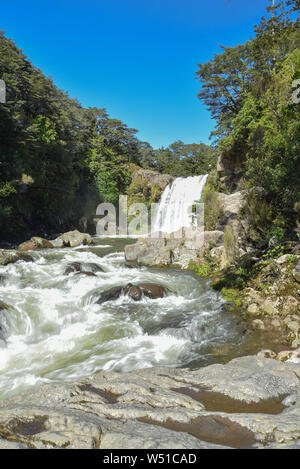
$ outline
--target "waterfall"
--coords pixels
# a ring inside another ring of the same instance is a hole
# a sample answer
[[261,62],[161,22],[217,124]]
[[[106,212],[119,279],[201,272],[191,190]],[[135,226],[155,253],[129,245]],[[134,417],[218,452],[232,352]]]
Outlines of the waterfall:
[[167,186],[162,195],[158,208],[152,232],[160,231],[166,233],[174,232],[183,227],[188,227],[193,225],[192,207],[194,203],[200,201],[202,194],[208,175],[202,175],[200,176],[182,177],[176,178],[172,184]]

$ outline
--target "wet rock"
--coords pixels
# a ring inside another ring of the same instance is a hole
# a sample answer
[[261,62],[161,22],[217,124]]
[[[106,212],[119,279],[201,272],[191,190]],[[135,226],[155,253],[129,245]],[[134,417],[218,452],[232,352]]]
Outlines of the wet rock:
[[21,251],[35,250],[42,249],[51,249],[55,246],[49,241],[39,237],[32,237],[30,240],[23,243],[18,247],[18,250]]
[[87,270],[94,273],[103,272],[104,272],[104,269],[100,266],[98,264],[92,263],[84,263],[84,267],[86,271]]
[[166,288],[160,285],[156,284],[144,283],[142,283],[137,285],[141,290],[144,295],[148,297],[153,299],[162,298],[166,296],[167,292]]
[[113,287],[110,289],[106,291],[101,293],[99,298],[96,303],[98,304],[102,304],[108,301],[116,300],[119,298],[123,291],[123,287],[117,286],[119,287]]
[[79,271],[81,272],[76,272],[75,276],[76,275],[84,275],[88,276],[97,277],[95,273],[87,271]]
[[135,286],[131,285],[133,286],[125,287],[124,292],[131,298],[135,301],[139,301],[141,298],[143,293],[142,292],[141,288],[137,287],[139,286]]
[[0,266],[5,266],[12,263],[15,263],[20,260],[26,262],[34,262],[34,259],[30,254],[13,250],[0,250]]
[[6,275],[0,274],[0,285],[6,284],[5,283],[7,279],[7,276]]
[[70,273],[79,272],[82,270],[82,267],[81,263],[77,262],[73,262],[73,263],[68,264],[64,272],[64,275],[69,275]]
[[115,300],[119,298],[122,294],[128,296],[135,301],[139,301],[144,294],[147,298],[155,299],[164,297],[167,293],[167,289],[162,286],[157,284],[143,283],[135,285],[130,283],[125,286],[114,287],[110,289],[105,292],[101,293],[100,297],[96,303],[101,304],[105,302]]
[[99,265],[92,263],[88,263],[72,262],[74,263],[69,263],[66,267],[64,273],[64,275],[68,275],[72,273],[81,273],[79,272],[89,273],[95,275],[95,273],[105,271]]

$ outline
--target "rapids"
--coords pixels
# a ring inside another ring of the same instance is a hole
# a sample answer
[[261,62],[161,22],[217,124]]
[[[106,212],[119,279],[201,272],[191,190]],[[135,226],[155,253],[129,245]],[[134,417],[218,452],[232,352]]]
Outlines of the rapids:
[[[11,332],[6,345],[0,349],[0,399],[36,384],[76,380],[100,370],[126,371],[161,365],[175,367],[204,365],[217,361],[214,350],[220,348],[237,347],[244,341],[233,315],[223,312],[224,299],[209,287],[209,280],[196,277],[191,273],[168,269],[127,268],[123,252],[124,245],[135,240],[115,238],[94,238],[95,246],[35,251],[32,255],[36,262],[19,262],[0,268],[0,275],[5,275],[0,287],[0,300],[14,307],[9,316]],[[137,303],[125,296],[102,305],[95,304],[99,292],[118,285],[130,283],[144,282],[161,284],[172,291],[166,298],[152,300],[146,297]],[[96,263],[105,269],[95,277],[82,275],[63,275],[66,264],[77,261]]]

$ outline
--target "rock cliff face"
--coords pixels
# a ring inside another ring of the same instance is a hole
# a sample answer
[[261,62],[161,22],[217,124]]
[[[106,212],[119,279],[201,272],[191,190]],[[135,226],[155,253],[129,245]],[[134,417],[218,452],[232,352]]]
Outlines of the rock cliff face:
[[236,154],[234,157],[223,152],[219,158],[217,164],[217,170],[220,180],[229,191],[237,190],[243,180],[243,161],[238,158]]
[[210,244],[217,246],[221,246],[225,234],[221,231],[209,231],[205,232],[194,228],[183,228],[183,229],[169,235],[162,233],[154,233],[150,236],[138,240],[136,244],[127,245],[125,248],[125,258],[127,263],[143,266],[160,266],[179,265],[183,268],[187,268],[190,262],[199,260]]
[[295,358],[285,363],[266,357],[276,355],[265,351],[257,356],[238,358],[225,365],[212,365],[196,371],[161,368],[147,369],[129,373],[99,373],[75,383],[45,385],[26,392],[8,400],[0,407],[0,448],[92,448],[96,449],[165,448],[169,449],[236,448],[300,448],[300,365]]
[[169,183],[173,181],[174,179],[173,177],[167,174],[161,174],[158,172],[150,170],[142,169],[140,169],[135,172],[132,177],[132,183],[136,183],[139,179],[143,179],[147,182],[148,186],[151,186],[156,185],[163,191]]
[[151,170],[139,169],[132,174],[132,178],[130,186],[128,188],[127,192],[129,199],[129,204],[142,202],[146,204],[150,208],[151,204],[159,201],[162,194],[167,185],[171,183],[174,179],[173,177],[167,174],[161,174]]

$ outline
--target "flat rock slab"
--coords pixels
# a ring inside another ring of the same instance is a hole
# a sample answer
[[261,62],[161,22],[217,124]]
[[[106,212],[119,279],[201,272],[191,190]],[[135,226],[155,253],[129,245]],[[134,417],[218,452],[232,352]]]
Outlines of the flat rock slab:
[[[237,358],[225,365],[211,365],[195,371],[162,367],[145,369],[130,373],[100,372],[74,383],[52,384],[36,387],[9,399],[0,405],[0,448],[96,448],[100,449],[163,448],[178,449],[272,447],[288,448],[298,446],[300,439],[300,364],[284,363],[259,356]],[[288,407],[281,403],[282,399],[293,404]]]

